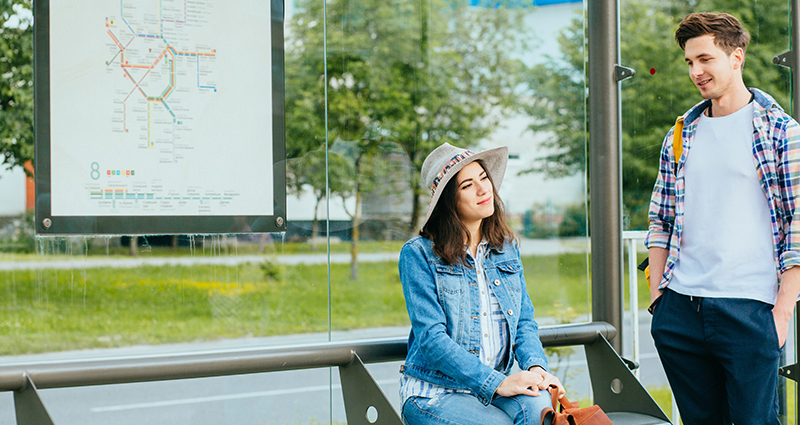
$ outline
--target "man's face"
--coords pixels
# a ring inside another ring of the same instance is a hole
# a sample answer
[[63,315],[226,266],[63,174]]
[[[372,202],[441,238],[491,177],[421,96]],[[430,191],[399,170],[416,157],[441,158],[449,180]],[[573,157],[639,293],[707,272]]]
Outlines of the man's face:
[[716,99],[728,93],[733,88],[733,83],[741,79],[741,69],[744,59],[744,53],[742,49],[737,47],[729,56],[714,43],[714,37],[709,34],[687,40],[685,47],[685,59],[688,66],[690,77],[700,92],[704,99]]

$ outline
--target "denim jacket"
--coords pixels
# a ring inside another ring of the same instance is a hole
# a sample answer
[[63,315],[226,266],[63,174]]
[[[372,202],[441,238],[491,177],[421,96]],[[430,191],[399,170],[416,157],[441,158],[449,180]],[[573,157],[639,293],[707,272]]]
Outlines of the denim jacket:
[[476,272],[472,258],[467,257],[467,265],[455,264],[449,265],[433,253],[431,241],[420,236],[409,240],[402,249],[399,262],[399,269],[405,300],[411,323],[407,358],[400,371],[410,376],[450,388],[471,390],[485,406],[491,403],[496,390],[509,373],[515,357],[523,371],[537,365],[547,369],[547,361],[538,334],[538,326],[534,319],[534,311],[526,286],[518,247],[509,241],[500,249],[490,249],[484,265],[488,281],[493,288],[509,325],[510,349],[502,371],[493,369],[479,361],[480,338],[479,299]]

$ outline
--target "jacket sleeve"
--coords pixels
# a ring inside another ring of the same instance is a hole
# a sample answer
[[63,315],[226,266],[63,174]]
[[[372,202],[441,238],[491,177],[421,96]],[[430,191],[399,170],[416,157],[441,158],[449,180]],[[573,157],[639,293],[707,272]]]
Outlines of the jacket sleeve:
[[421,352],[429,364],[437,370],[459,382],[472,391],[485,406],[491,403],[494,393],[506,376],[482,363],[477,356],[473,355],[453,340],[446,330],[446,316],[437,294],[436,285],[436,276],[429,265],[422,248],[418,244],[411,243],[405,245],[401,251],[399,262],[400,278],[414,336]]
[[781,205],[783,220],[783,228],[784,238],[780,247],[779,261],[781,274],[792,267],[800,265],[800,204],[798,204],[798,196],[800,196],[800,126],[796,121],[787,118],[784,132],[776,132],[779,138],[780,156],[778,167],[781,195]]
[[669,243],[675,220],[675,160],[671,143],[674,126],[668,133],[663,142],[660,155],[660,163],[659,170],[652,194],[649,210],[649,230],[644,244],[649,248],[654,247],[669,249]]
[[[538,325],[534,318],[534,308],[527,290],[524,273],[520,271],[522,297],[516,337],[514,343],[513,341],[515,356],[521,370],[527,370],[533,366],[540,366],[549,372],[548,364],[538,332]],[[520,258],[519,249],[516,245],[517,258]]]

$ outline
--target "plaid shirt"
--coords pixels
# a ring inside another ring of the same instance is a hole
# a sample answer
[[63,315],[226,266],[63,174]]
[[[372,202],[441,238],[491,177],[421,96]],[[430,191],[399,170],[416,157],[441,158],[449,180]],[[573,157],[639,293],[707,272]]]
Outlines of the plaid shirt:
[[[782,273],[793,266],[800,265],[800,206],[796,202],[800,192],[800,125],[783,111],[773,98],[758,89],[749,89],[754,94],[753,123],[753,158],[759,180],[768,202],[772,225],[774,256],[777,272]],[[683,151],[677,166],[672,144],[673,128],[668,132],[661,149],[659,172],[652,195],[649,212],[649,230],[645,243],[648,248],[655,247],[669,249],[669,254],[659,288],[667,287],[680,255],[681,236],[684,223],[684,201],[685,195],[684,166],[693,142],[700,116],[710,104],[711,100],[704,100],[696,105],[680,118],[684,124],[682,135]]]

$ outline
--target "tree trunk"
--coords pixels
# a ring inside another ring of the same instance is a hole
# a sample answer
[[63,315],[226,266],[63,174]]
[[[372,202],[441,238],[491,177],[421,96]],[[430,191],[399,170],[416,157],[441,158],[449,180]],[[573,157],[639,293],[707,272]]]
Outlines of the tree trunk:
[[312,251],[315,251],[317,242],[316,239],[318,237],[319,229],[318,208],[322,198],[323,196],[317,197],[314,209],[314,212],[312,224],[312,228],[311,243]]
[[[417,227],[420,220],[420,212],[421,206],[419,190],[416,187],[412,186],[412,209],[411,220],[409,224],[409,239],[415,235],[417,231]],[[413,184],[417,183],[416,178],[412,181],[412,185]]]
[[[409,172],[408,179],[412,195],[412,207],[411,216],[408,228],[408,239],[412,238],[416,232],[417,224],[419,221],[420,209],[419,188],[420,180],[419,176],[420,170],[416,170],[416,157],[419,151],[411,150],[408,154],[411,165]],[[419,122],[417,122],[417,127],[419,130]]]
[[177,251],[177,250],[179,243],[179,235],[173,235],[171,241],[172,251]]
[[352,220],[351,243],[351,280],[355,281],[358,280],[358,244],[360,236],[359,230],[360,218],[360,208],[361,200],[360,185],[356,184],[356,202],[355,211]]
[[139,255],[138,248],[138,236],[132,236],[130,237],[129,246],[129,254],[132,256],[137,256]]
[[[419,187],[420,185],[420,171],[415,168],[417,157],[420,153],[417,149],[415,144],[415,149],[411,149],[409,156],[412,166],[411,172],[409,178],[410,184],[412,191],[412,210],[408,237],[411,238],[417,233],[417,226],[420,221],[421,207],[420,196],[422,192]],[[422,69],[416,71],[422,73],[428,72],[429,66],[429,21],[428,2],[424,0],[420,0],[420,61],[423,65]],[[416,140],[423,140],[423,133],[426,131],[421,122],[421,118],[417,116],[415,124]],[[422,102],[426,100],[426,96],[414,93],[414,106],[423,106]],[[427,81],[424,91],[429,92],[428,86],[433,82]]]
[[264,232],[261,236],[259,244],[258,252],[259,254],[263,254],[265,249],[266,243],[269,236],[269,234]]

